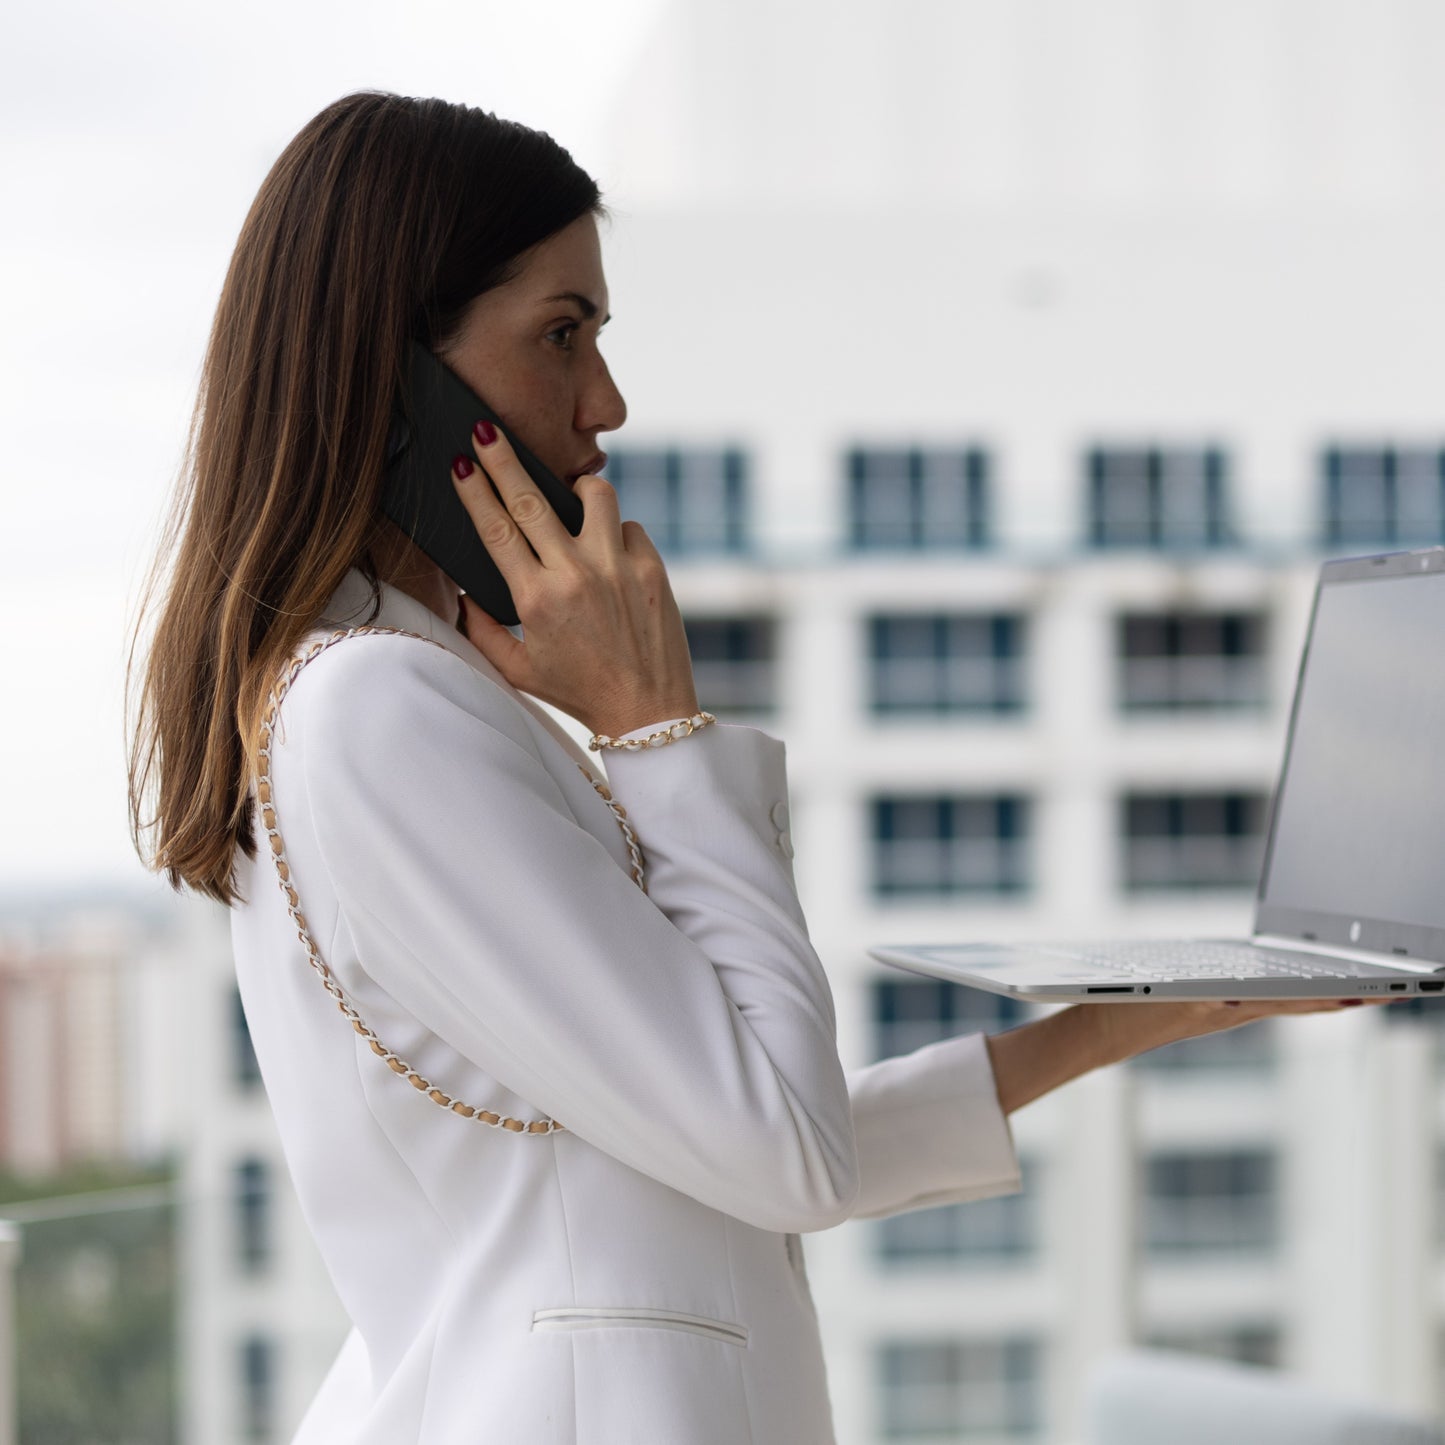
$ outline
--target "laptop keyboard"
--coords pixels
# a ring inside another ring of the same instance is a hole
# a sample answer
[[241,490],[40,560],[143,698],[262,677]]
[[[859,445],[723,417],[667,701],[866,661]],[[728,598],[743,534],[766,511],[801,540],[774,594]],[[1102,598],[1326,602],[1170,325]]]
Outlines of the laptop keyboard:
[[1150,978],[1354,978],[1373,971],[1366,966],[1356,968],[1348,960],[1318,959],[1310,955],[1238,943],[1200,941],[1119,942],[1098,948],[1046,946],[1031,950],[1131,976]]

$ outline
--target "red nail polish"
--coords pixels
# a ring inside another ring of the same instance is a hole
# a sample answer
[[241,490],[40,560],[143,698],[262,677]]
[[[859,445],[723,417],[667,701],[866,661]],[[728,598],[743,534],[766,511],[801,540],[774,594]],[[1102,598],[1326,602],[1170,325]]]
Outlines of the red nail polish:
[[454,473],[458,478],[463,479],[471,475],[474,469],[474,462],[469,458],[460,454],[453,458],[452,468]]
[[483,446],[491,445],[496,439],[497,431],[493,424],[485,420],[479,420],[474,427],[474,433],[479,443]]

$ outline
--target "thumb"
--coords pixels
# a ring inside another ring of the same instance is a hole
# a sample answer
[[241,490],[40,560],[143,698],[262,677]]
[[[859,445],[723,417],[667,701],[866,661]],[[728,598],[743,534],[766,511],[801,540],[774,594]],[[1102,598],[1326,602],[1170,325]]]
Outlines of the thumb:
[[513,686],[521,686],[519,676],[526,671],[526,644],[514,637],[507,627],[495,619],[467,595],[462,593],[459,628],[478,650]]

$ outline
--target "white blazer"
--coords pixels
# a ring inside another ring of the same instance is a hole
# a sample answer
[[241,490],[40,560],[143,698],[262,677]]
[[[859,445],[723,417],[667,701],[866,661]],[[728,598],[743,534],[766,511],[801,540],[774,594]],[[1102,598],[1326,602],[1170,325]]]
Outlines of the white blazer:
[[281,707],[272,756],[273,795],[294,881],[315,943],[363,1018],[393,1050],[456,1098],[506,1116],[559,1119],[564,1132],[520,1136],[448,1113],[391,1072],[347,1023],[307,962],[260,829],[255,861],[240,856],[232,929],[239,988],[301,1206],[354,1327],[294,1440],[303,1445],[828,1445],[834,1441],[820,1340],[797,1235],[846,1221],[1018,1190],[1018,1164],[981,1035],[951,1039],[851,1072],[838,1059],[832,995],[799,906],[790,860],[783,744],[756,729],[721,723],[662,749],[607,755],[607,777],[646,854],[647,895],[634,884],[619,823],[579,769],[590,760],[543,709],[510,686],[468,641],[417,601],[387,585],[373,619],[367,582],[351,571],[314,635],[370,621],[432,637],[362,636],[339,643],[307,666]]

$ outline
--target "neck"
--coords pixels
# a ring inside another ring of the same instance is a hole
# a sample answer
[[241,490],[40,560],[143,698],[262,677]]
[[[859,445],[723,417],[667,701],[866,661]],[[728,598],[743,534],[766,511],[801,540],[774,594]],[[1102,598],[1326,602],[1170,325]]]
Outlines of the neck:
[[374,554],[380,575],[387,582],[423,604],[450,626],[456,624],[459,608],[459,589],[456,583],[403,532],[388,520]]

